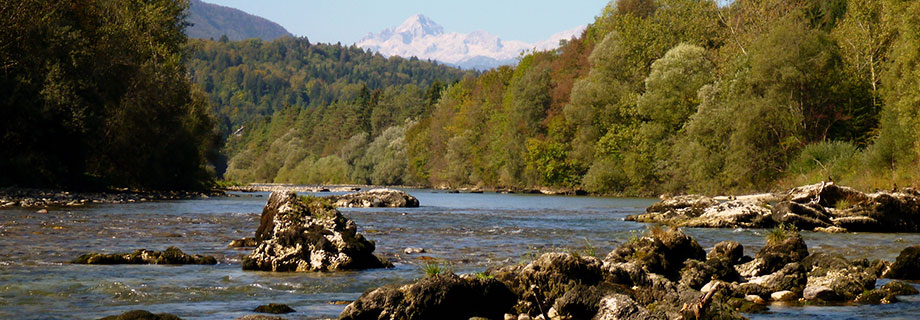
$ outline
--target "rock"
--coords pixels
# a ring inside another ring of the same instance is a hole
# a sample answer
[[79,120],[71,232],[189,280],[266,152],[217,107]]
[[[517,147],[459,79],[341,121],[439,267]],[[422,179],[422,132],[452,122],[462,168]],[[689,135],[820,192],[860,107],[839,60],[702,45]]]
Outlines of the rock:
[[[754,264],[759,263],[759,267],[752,275],[756,276],[768,274],[775,272],[783,268],[789,263],[802,261],[808,254],[807,246],[801,236],[796,232],[788,231],[778,228],[773,231],[775,238],[768,239],[765,245],[755,256]],[[742,276],[749,276],[744,273],[741,273]]]
[[98,253],[94,253],[84,254],[71,262],[75,264],[93,264],[104,265],[127,264],[158,264],[181,265],[195,264],[200,265],[212,265],[217,264],[217,260],[212,256],[190,255],[186,254],[179,249],[172,246],[161,252],[143,249],[139,249],[131,253],[104,254]]
[[[862,292],[874,288],[876,278],[872,275],[868,274],[865,269],[857,266],[852,266],[847,268],[828,270],[824,276],[812,276],[810,273],[803,295],[806,300],[811,300],[818,299],[826,301],[848,301],[852,300]],[[807,293],[810,289],[811,294]]]
[[895,295],[916,295],[920,293],[916,288],[906,282],[894,280],[880,287],[880,289]]
[[825,286],[807,286],[803,292],[803,299],[808,300],[812,300],[835,301],[840,300],[840,298],[832,288]]
[[748,283],[754,283],[760,285],[765,291],[762,292],[792,291],[798,296],[804,289],[808,280],[805,268],[799,263],[792,262],[788,264],[781,269],[771,274],[751,279]]
[[706,259],[712,259],[722,257],[726,258],[730,263],[734,264],[738,262],[743,255],[743,246],[739,243],[735,241],[721,241],[723,242],[716,243],[711,251],[707,255]]
[[595,286],[603,279],[601,268],[603,263],[595,257],[587,256],[577,256],[567,253],[546,253],[525,266],[512,266],[497,268],[490,268],[486,273],[501,281],[519,297],[539,297],[540,304],[529,303],[519,304],[515,307],[517,312],[532,315],[540,314],[555,304],[556,300],[562,298],[567,292],[583,290],[584,286]]
[[399,287],[387,286],[365,292],[359,299],[347,306],[340,316],[340,319],[466,319],[473,317],[483,317],[491,319],[502,318],[514,305],[517,298],[509,288],[496,279],[470,276],[461,277],[453,274],[441,274],[423,278],[416,283]]
[[791,291],[785,290],[781,291],[778,291],[771,294],[770,297],[772,301],[777,301],[782,302],[793,301],[797,299],[798,295],[795,293]]
[[700,216],[706,208],[719,204],[719,202],[709,197],[697,195],[682,195],[684,196],[666,197],[662,197],[661,201],[654,204],[645,210],[648,213],[667,213],[672,210],[673,214],[693,217]]
[[666,318],[654,315],[627,295],[619,294],[613,294],[605,297],[600,301],[598,313],[591,319],[596,320],[616,320],[620,319],[643,320],[664,319]]
[[816,227],[813,231],[817,232],[830,233],[845,233],[850,232],[846,229],[838,226],[831,226],[826,228],[822,227]]
[[291,313],[296,311],[287,305],[274,303],[270,303],[267,305],[261,305],[255,308],[253,311],[261,313],[280,314]]
[[915,245],[902,250],[890,268],[888,272],[885,273],[883,277],[888,278],[895,279],[920,280],[920,245]]
[[[772,213],[769,205],[758,198],[753,199],[728,201],[704,208],[700,211],[699,209],[687,210],[671,210],[663,212],[648,212],[644,214],[627,216],[625,220],[649,223],[661,223],[666,225],[707,228],[759,228],[772,226],[772,222],[769,218]],[[700,215],[694,215],[699,211]]]
[[404,248],[404,253],[407,254],[415,254],[424,253],[427,251],[423,248],[413,247],[409,247],[405,249]]
[[285,319],[279,316],[254,315],[248,315],[235,319],[238,320],[285,320]]
[[247,237],[241,239],[233,240],[229,245],[228,243],[228,247],[233,248],[241,248],[256,247],[259,245],[260,241],[253,237]]
[[418,199],[402,191],[391,189],[374,189],[366,191],[359,192],[337,196],[329,196],[327,197],[335,207],[356,207],[360,208],[377,207],[418,207],[419,203]]
[[653,228],[648,234],[634,242],[628,243],[610,252],[604,260],[605,264],[612,263],[633,262],[647,272],[660,274],[675,280],[679,279],[681,270],[686,260],[690,259],[703,260],[706,254],[696,241],[688,236],[678,229],[672,228],[668,230]]
[[[243,270],[282,271],[328,271],[361,269],[386,267],[387,263],[372,255],[376,245],[357,232],[357,226],[353,221],[345,217],[325,199],[312,197],[299,197],[294,193],[272,193],[262,215],[262,223],[259,228],[262,235],[256,237],[264,240],[242,262]],[[266,217],[272,218],[266,222]]]
[[884,290],[878,289],[871,290],[865,291],[858,295],[854,300],[854,302],[862,304],[888,304],[893,303],[898,301],[895,295],[888,292]]
[[150,312],[142,310],[136,310],[132,311],[129,311],[117,316],[109,316],[98,319],[101,320],[182,320],[179,317],[171,314],[162,313],[158,314],[154,314]]
[[713,280],[732,282],[740,280],[740,276],[735,269],[728,258],[722,257],[715,257],[704,262],[697,260],[687,260],[680,272],[680,283],[695,289],[699,289]]
[[46,209],[40,209],[36,211],[36,213],[41,214],[47,214],[49,211]]
[[766,302],[761,296],[757,295],[748,295],[744,297],[744,299],[750,302],[757,304],[766,304]]
[[816,228],[827,228],[833,225],[831,218],[824,208],[817,203],[812,203],[802,204],[791,201],[784,201],[773,206],[771,218],[777,225],[784,224],[793,225],[802,230],[813,230]]
[[853,201],[851,206],[839,215],[846,217],[866,217],[871,219],[840,221],[840,226],[852,231],[861,232],[920,232],[920,195],[907,189],[906,192],[880,192],[868,195],[868,199],[859,201]]

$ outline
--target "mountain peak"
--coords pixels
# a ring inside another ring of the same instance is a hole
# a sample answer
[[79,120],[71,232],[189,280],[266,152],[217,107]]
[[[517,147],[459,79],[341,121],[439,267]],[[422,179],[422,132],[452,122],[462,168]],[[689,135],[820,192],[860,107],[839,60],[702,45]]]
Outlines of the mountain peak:
[[414,37],[422,37],[427,35],[436,36],[444,33],[443,28],[435,22],[422,14],[416,14],[406,20],[394,30],[394,33],[406,33],[410,34]]

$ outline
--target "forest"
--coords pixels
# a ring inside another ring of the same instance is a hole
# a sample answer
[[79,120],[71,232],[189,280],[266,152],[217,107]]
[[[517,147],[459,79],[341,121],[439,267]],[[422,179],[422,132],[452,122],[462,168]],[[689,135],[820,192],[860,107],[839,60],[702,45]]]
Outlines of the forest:
[[129,0],[119,1],[97,0],[0,0],[0,89],[0,186],[65,188],[69,190],[120,187],[152,189],[201,189],[210,187],[215,179],[213,164],[217,158],[220,140],[210,109],[209,97],[188,80],[185,57],[186,39],[184,32],[187,1],[163,0]]
[[467,74],[438,93],[417,85],[410,90],[386,88],[370,96],[376,103],[369,118],[359,120],[361,112],[333,118],[321,110],[349,108],[367,102],[365,91],[355,90],[351,97],[316,109],[285,110],[255,124],[244,139],[260,142],[233,150],[226,178],[247,182],[409,184],[437,187],[533,188],[584,189],[593,193],[639,195],[687,192],[716,193],[774,189],[829,179],[868,189],[912,185],[920,175],[920,16],[920,2],[898,0],[869,1],[847,0],[737,0],[721,6],[715,1],[679,0],[620,0],[611,2],[580,37],[564,43],[555,51],[527,53],[516,67],[501,67],[477,75]]
[[160,188],[204,187],[217,178],[230,182],[339,183],[516,189],[548,188],[587,191],[598,194],[639,195],[691,192],[712,194],[777,189],[829,179],[864,189],[884,189],[917,184],[920,164],[920,2],[903,0],[860,1],[856,0],[611,0],[580,37],[562,42],[557,50],[523,53],[518,65],[481,72],[465,71],[414,58],[384,57],[350,45],[312,43],[306,38],[286,37],[271,41],[187,40],[184,34],[187,1],[24,0],[0,3],[0,54],[0,114],[3,185],[82,186],[91,185]]

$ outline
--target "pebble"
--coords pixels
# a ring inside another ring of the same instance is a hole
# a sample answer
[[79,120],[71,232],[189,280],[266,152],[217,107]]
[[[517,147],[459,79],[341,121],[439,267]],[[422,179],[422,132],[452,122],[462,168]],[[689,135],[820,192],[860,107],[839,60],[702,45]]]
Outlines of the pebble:
[[746,295],[744,299],[753,303],[760,304],[764,304],[766,303],[763,298],[757,295]]
[[423,248],[413,247],[407,247],[409,248],[405,248],[404,253],[407,254],[415,254],[424,253],[427,251]]
[[37,210],[36,213],[41,214],[47,214],[49,211],[46,209],[39,209],[41,210]]

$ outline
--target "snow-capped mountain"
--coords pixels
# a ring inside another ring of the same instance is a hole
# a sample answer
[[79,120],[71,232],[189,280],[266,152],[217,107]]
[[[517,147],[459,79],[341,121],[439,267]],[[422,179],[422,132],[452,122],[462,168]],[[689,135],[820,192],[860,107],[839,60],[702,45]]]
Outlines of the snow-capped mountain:
[[417,57],[421,59],[429,59],[469,69],[488,69],[503,65],[515,64],[522,51],[534,49],[539,50],[548,50],[556,48],[560,40],[569,39],[578,35],[584,30],[585,26],[581,26],[555,34],[548,39],[535,43],[528,43],[520,41],[505,41],[485,31],[476,31],[466,34],[453,32],[445,33],[443,27],[420,13],[411,17],[398,26],[386,29],[377,34],[371,33],[355,44],[360,47],[387,56]]

